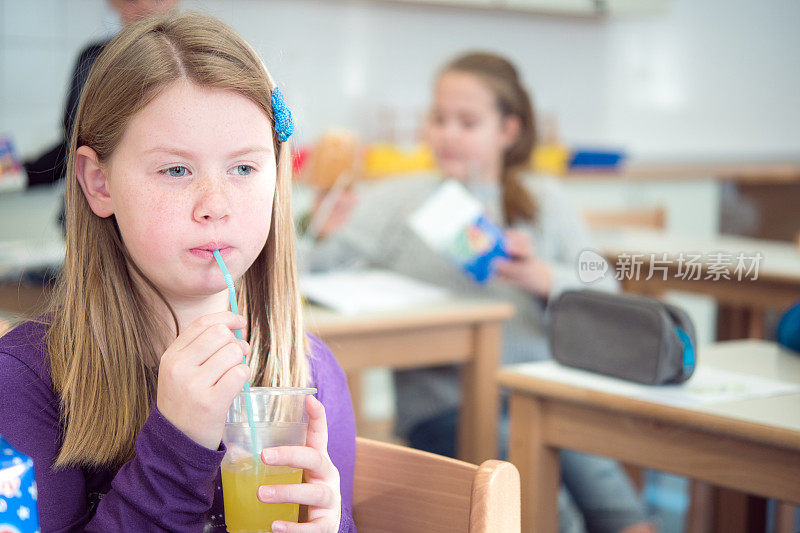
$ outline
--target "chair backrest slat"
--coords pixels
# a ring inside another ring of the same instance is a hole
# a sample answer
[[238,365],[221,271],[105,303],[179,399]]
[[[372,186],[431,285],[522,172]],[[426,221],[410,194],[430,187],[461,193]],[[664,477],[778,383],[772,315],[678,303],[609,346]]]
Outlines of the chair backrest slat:
[[486,461],[480,466],[392,444],[375,441],[358,437],[354,485],[354,519],[359,533],[423,531],[434,533],[466,532],[475,533],[487,533],[495,531],[519,531],[519,476],[512,464],[501,461]]

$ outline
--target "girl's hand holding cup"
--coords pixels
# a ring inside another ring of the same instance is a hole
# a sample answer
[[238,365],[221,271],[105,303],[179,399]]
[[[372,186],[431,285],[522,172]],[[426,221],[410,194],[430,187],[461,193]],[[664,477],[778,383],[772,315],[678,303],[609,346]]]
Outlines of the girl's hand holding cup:
[[262,449],[261,458],[265,464],[273,466],[286,466],[304,470],[304,484],[263,485],[258,488],[258,500],[267,503],[294,503],[308,506],[308,522],[300,524],[283,521],[273,521],[271,528],[273,532],[304,533],[321,533],[338,532],[341,516],[341,503],[340,476],[327,451],[328,436],[326,416],[323,405],[315,398],[309,395],[306,399],[305,407],[308,414],[308,424],[306,446],[282,446]]
[[167,349],[161,358],[158,377],[157,406],[162,415],[178,429],[194,441],[210,449],[217,449],[221,441],[228,408],[250,377],[250,369],[243,362],[243,358],[250,350],[248,343],[235,338],[233,331],[246,328],[246,318],[227,311],[202,316],[190,324]]

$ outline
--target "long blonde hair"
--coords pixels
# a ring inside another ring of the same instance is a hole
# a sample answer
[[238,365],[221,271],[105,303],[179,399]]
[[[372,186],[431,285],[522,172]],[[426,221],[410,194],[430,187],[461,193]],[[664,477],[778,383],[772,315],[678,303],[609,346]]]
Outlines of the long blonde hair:
[[495,95],[498,108],[503,117],[515,116],[520,121],[520,131],[514,142],[504,153],[501,180],[504,216],[508,224],[520,221],[535,222],[538,212],[538,207],[533,196],[529,193],[522,180],[523,172],[528,169],[532,150],[536,141],[535,117],[529,94],[523,85],[515,67],[507,59],[494,54],[482,52],[472,52],[458,57],[450,62],[442,69],[440,76],[448,72],[464,72],[474,75],[484,82]]
[[268,241],[239,284],[240,304],[248,322],[248,340],[253,348],[251,384],[261,386],[307,386],[310,377],[297,278],[293,228],[290,210],[291,172],[290,145],[277,141],[271,99],[274,84],[260,59],[247,43],[228,26],[208,16],[190,13],[161,16],[132,24],[108,44],[92,68],[81,97],[70,142],[66,184],[66,256],[51,304],[47,347],[53,383],[60,398],[64,435],[55,467],[70,465],[118,466],[133,457],[135,440],[154,403],[158,375],[150,362],[159,360],[158,341],[169,342],[172,326],[160,321],[133,276],[139,276],[169,309],[177,332],[178,320],[163,296],[131,259],[120,236],[114,217],[100,218],[92,212],[75,176],[75,152],[79,145],[92,147],[101,162],[107,161],[119,143],[129,120],[173,81],[185,78],[200,86],[233,90],[259,105],[272,124],[278,170]]

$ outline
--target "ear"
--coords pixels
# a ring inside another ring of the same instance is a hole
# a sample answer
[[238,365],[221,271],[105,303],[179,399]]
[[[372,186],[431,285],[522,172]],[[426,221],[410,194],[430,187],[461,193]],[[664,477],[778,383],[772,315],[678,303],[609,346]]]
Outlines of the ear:
[[513,145],[519,137],[521,130],[521,121],[519,117],[515,115],[509,115],[503,119],[501,134],[501,138],[504,149],[507,149]]
[[110,194],[108,188],[108,181],[106,172],[99,162],[96,152],[88,146],[80,146],[75,153],[75,168],[76,176],[91,209],[98,217],[105,218],[111,216],[114,212]]

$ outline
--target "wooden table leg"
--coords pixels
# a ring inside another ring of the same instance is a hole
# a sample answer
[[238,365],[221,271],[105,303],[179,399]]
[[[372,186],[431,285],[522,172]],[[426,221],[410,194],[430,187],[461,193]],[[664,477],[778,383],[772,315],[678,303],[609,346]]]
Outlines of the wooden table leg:
[[765,498],[755,497],[733,489],[721,488],[716,488],[715,521],[714,531],[718,533],[763,533],[766,522],[766,502]]
[[458,452],[459,458],[478,465],[487,459],[498,458],[498,430],[499,388],[495,380],[495,376],[499,363],[502,333],[502,325],[498,323],[479,324],[475,328],[474,348],[475,352],[474,357],[462,368],[462,385],[463,403],[459,419]]
[[356,425],[356,429],[357,433],[363,426],[363,420],[362,403],[363,393],[361,375],[361,371],[352,371],[346,373],[346,376],[351,397]]
[[707,483],[695,480],[690,480],[690,506],[686,518],[685,528],[686,533],[710,533],[714,515],[714,494],[713,487]]
[[749,330],[749,322],[747,309],[735,306],[723,304],[718,304],[717,309],[717,341],[741,339],[748,338]]
[[763,309],[753,308],[749,308],[747,315],[747,337],[753,339],[764,339],[765,335],[765,313]]
[[509,460],[518,468],[521,477],[522,519],[522,533],[556,533],[558,529],[558,490],[560,482],[559,450],[547,446],[544,441],[542,404],[533,397],[512,393],[510,400],[510,435]]
[[782,502],[779,502],[776,510],[775,533],[796,533],[800,527],[800,524],[797,523],[797,512],[798,508],[794,505]]

